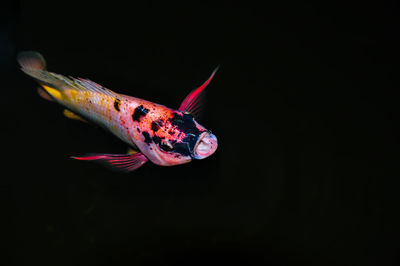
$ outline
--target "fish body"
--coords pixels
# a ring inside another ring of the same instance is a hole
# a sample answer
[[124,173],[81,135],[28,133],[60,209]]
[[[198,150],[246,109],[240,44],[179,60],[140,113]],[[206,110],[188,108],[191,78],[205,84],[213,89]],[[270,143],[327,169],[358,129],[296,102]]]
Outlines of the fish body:
[[215,74],[216,69],[209,79],[200,87],[192,91],[185,99],[178,109],[174,109],[142,99],[117,93],[87,79],[68,77],[47,71],[45,61],[39,53],[33,52],[23,52],[18,55],[18,60],[24,72],[37,80],[41,87],[39,91],[43,97],[56,102],[65,107],[69,117],[83,118],[101,126],[112,133],[137,151],[129,154],[90,154],[86,156],[72,158],[99,162],[114,169],[128,172],[136,169],[149,160],[155,164],[163,166],[177,165],[187,163],[194,159],[203,159],[214,153],[217,148],[217,139],[211,132],[197,122],[195,118],[201,109],[204,90]]

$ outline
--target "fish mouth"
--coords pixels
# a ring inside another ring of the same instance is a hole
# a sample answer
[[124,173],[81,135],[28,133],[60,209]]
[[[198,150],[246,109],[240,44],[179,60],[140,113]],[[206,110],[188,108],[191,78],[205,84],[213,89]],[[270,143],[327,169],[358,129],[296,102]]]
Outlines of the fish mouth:
[[218,146],[218,142],[216,136],[212,134],[209,132],[205,132],[200,135],[196,144],[193,150],[192,157],[195,159],[202,159],[207,157],[213,154],[216,150]]

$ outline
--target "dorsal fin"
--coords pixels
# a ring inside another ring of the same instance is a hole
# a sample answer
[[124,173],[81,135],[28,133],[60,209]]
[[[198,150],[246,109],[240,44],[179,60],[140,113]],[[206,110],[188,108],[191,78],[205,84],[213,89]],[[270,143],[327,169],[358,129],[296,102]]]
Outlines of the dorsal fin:
[[94,82],[88,79],[70,77],[76,86],[79,90],[85,90],[90,91],[96,93],[104,94],[109,96],[114,97],[118,96],[118,94]]

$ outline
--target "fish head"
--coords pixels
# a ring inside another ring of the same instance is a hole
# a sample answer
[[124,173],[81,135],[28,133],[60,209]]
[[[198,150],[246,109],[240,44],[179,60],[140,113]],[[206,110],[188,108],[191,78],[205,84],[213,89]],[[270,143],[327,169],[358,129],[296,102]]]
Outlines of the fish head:
[[187,163],[194,159],[203,159],[211,155],[216,151],[218,144],[216,136],[197,122],[190,113],[178,111],[174,111],[169,114],[168,119],[156,119],[151,122],[151,130],[148,130],[147,136],[148,144],[145,151],[143,151],[146,155],[153,163],[166,166],[177,165]]

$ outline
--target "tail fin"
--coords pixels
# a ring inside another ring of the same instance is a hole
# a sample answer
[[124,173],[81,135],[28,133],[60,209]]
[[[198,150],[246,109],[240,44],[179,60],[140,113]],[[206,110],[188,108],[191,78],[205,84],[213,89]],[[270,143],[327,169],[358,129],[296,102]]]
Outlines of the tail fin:
[[20,65],[23,72],[36,79],[39,83],[42,86],[46,85],[47,86],[61,91],[64,87],[68,87],[72,82],[71,80],[61,75],[49,72],[46,69],[46,63],[44,57],[40,53],[32,51],[26,51],[20,52],[17,56],[17,60]]
[[44,58],[40,53],[32,51],[23,51],[25,52],[20,52],[17,56],[17,60],[24,71],[25,70],[31,71],[34,70],[45,70],[46,68],[46,63]]
[[[71,81],[67,78],[61,75],[49,72],[46,69],[46,63],[44,57],[40,53],[32,51],[26,51],[20,52],[17,56],[17,60],[20,65],[23,72],[34,78],[38,81],[41,86],[39,94],[44,98],[48,100],[52,98],[54,99],[61,100],[62,97],[61,92],[63,88],[67,87]],[[47,93],[52,97],[47,97]]]

